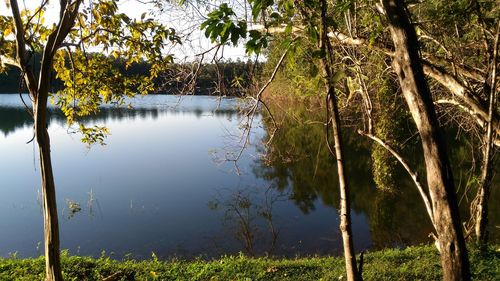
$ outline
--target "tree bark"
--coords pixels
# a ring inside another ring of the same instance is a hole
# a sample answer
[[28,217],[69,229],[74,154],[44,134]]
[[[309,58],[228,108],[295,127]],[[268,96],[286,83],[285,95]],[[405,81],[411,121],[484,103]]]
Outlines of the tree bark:
[[[61,33],[59,28],[49,36],[49,46],[45,46],[40,75],[38,83],[36,81],[35,76],[30,69],[27,55],[24,28],[17,1],[13,0],[10,3],[16,34],[16,64],[21,70],[24,79],[27,85],[30,95],[33,100],[33,115],[35,126],[35,134],[38,145],[41,176],[41,185],[43,196],[44,224],[44,245],[46,265],[46,280],[51,281],[58,281],[63,280],[61,270],[60,260],[59,235],[57,209],[55,189],[50,152],[50,141],[47,129],[47,110],[48,88],[50,81],[50,71],[52,67],[52,59],[57,46],[53,44],[59,36],[66,36],[69,29],[65,29]],[[79,4],[74,6],[77,10]]]
[[418,41],[415,31],[410,22],[403,1],[397,0],[381,0],[389,23],[391,33],[395,48],[395,55],[393,61],[393,67],[398,76],[404,97],[408,105],[420,135],[423,148],[426,170],[427,181],[434,212],[434,220],[437,234],[444,280],[470,280],[469,263],[464,239],[451,169],[449,164],[444,141],[441,135],[429,88],[425,78],[419,55]]
[[499,35],[500,29],[500,22],[497,26],[497,29],[491,63],[491,80],[489,98],[489,106],[486,130],[486,134],[484,138],[483,160],[481,174],[481,181],[477,196],[475,201],[477,202],[476,213],[471,215],[475,216],[475,227],[476,241],[481,250],[485,250],[488,240],[488,203],[491,191],[491,183],[493,175],[493,158],[492,147],[494,138],[493,134],[493,118],[496,112],[497,102],[496,80]]
[[362,274],[358,271],[353,242],[350,211],[350,191],[346,173],[344,167],[344,156],[341,135],[341,130],[339,112],[337,99],[335,95],[333,76],[331,68],[331,60],[329,56],[333,55],[333,51],[327,36],[326,14],[327,6],[326,0],[321,0],[321,24],[319,46],[322,54],[321,65],[325,79],[325,90],[327,94],[327,108],[331,116],[328,121],[331,122],[331,126],[334,142],[340,193],[340,227],[343,243],[347,280],[352,281],[358,281],[362,280]]
[[338,105],[333,86],[326,85],[328,94],[327,101],[330,105],[331,119],[331,127],[334,141],[335,153],[337,164],[337,171],[339,180],[340,198],[340,227],[343,243],[347,280],[351,281],[356,280],[362,280],[362,276],[360,272],[358,272],[352,233],[350,209],[350,189],[349,187],[346,173],[344,169],[344,156],[341,135],[340,118],[339,116]]
[[60,258],[60,246],[58,221],[57,210],[55,186],[53,175],[50,151],[50,139],[47,130],[47,94],[38,93],[35,103],[35,132],[39,150],[41,178],[41,183],[43,194],[44,226],[44,243],[46,267],[46,280],[51,281],[56,281],[63,280],[61,271]]
[[[57,48],[56,42],[61,33],[53,33],[49,35],[48,42],[44,49],[41,63],[40,74],[38,85],[38,90],[35,96],[34,109],[35,132],[39,150],[41,177],[41,181],[43,193],[44,209],[44,231],[45,241],[46,281],[56,281],[63,280],[60,262],[60,245],[55,184],[53,175],[50,146],[50,138],[47,129],[48,124],[47,111],[47,106],[50,82],[50,73],[52,69],[54,53]],[[65,29],[64,25],[61,29]]]
[[[481,128],[486,129],[486,125],[488,118],[488,110],[479,99],[477,94],[460,81],[457,76],[449,72],[444,67],[438,66],[443,62],[429,54],[425,54],[428,60],[420,59],[424,73],[446,88],[453,96],[453,103],[466,111]],[[346,45],[371,47],[370,49],[376,50],[385,54],[390,57],[396,56],[387,46],[371,44],[364,38],[353,38],[338,31],[335,31],[328,34],[335,42]],[[478,71],[466,66],[460,66],[453,64],[454,71],[464,76],[477,81],[485,81],[483,75]],[[500,148],[500,119],[496,111],[493,116],[492,127],[493,125],[493,144]]]

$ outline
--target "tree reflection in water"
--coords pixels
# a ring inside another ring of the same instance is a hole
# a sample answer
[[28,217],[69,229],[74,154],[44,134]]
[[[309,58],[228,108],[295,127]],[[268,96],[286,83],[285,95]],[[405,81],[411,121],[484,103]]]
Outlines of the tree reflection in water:
[[[289,194],[279,191],[275,188],[270,186],[266,188],[258,187],[247,187],[233,191],[229,190],[219,191],[215,199],[208,202],[208,206],[210,210],[223,213],[222,220],[222,224],[231,237],[238,241],[246,254],[251,256],[264,255],[271,255],[276,251],[280,231],[279,227],[274,220],[275,213],[273,211],[275,204],[287,201]],[[216,240],[213,244],[217,245]]]
[[[275,119],[281,127],[275,132],[271,143],[268,147],[260,146],[258,151],[264,156],[254,163],[253,171],[256,176],[272,183],[274,188],[281,192],[290,192],[290,198],[303,213],[314,212],[317,204],[322,203],[338,210],[339,198],[338,183],[335,162],[329,153],[325,138],[324,125],[324,112],[319,101],[286,102],[272,100],[266,104],[271,108]],[[355,120],[345,125],[346,166],[350,180],[352,203],[351,208],[357,213],[365,214],[368,219],[371,240],[374,248],[415,244],[429,241],[429,235],[433,229],[419,194],[412,181],[401,167],[397,166],[394,175],[395,188],[377,188],[373,180],[371,154],[372,142],[356,134]],[[456,133],[449,129],[450,157],[457,180],[472,177],[470,167],[475,164],[470,159],[470,149],[463,138],[456,138]],[[422,161],[420,157],[418,139],[411,138],[413,133],[409,130],[402,137],[412,139],[405,146],[402,153],[416,170],[423,171]],[[268,139],[273,125],[264,112],[263,121]],[[461,207],[464,219],[468,216],[467,211],[469,202],[463,201]],[[492,227],[500,224],[499,216],[492,216]],[[473,192],[463,188],[459,191],[459,196],[465,196]],[[492,214],[499,211],[496,203],[491,209]],[[500,192],[496,191],[492,198],[499,198]],[[389,189],[395,191],[390,193],[382,191]],[[461,181],[457,186],[465,185]],[[354,236],[363,234],[354,232]]]

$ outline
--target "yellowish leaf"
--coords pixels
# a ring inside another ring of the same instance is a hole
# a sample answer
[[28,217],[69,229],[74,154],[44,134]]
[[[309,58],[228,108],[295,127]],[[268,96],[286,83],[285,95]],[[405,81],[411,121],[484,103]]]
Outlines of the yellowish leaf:
[[3,34],[4,32],[4,37],[6,37],[10,34],[12,33],[12,29],[9,27],[8,27],[4,30]]

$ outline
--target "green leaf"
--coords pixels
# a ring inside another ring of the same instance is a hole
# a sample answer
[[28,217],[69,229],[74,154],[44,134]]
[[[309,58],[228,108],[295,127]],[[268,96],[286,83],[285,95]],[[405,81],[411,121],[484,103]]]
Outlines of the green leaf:
[[336,72],[335,73],[332,78],[333,82],[336,83],[342,80],[345,76],[345,72],[341,70],[340,70]]
[[233,30],[232,29],[231,35],[231,39],[230,39],[233,45],[236,46],[238,42],[240,35],[239,30],[235,30],[237,29]]

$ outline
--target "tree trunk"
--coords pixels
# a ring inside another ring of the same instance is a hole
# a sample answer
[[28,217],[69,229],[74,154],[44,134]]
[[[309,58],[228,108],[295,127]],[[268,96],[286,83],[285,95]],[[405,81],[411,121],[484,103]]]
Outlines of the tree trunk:
[[493,128],[493,118],[496,112],[497,104],[497,97],[496,84],[498,48],[498,44],[500,28],[500,22],[497,25],[497,30],[495,38],[491,64],[491,80],[489,88],[489,105],[486,132],[484,139],[483,160],[481,174],[481,182],[476,199],[477,204],[476,209],[476,213],[470,215],[475,216],[475,225],[476,241],[481,250],[485,250],[488,242],[488,203],[491,191],[491,186],[493,174],[493,141],[494,137]]
[[420,60],[418,42],[415,31],[410,22],[404,6],[403,1],[393,0],[382,0],[385,12],[390,25],[390,29],[395,48],[395,56],[393,60],[393,67],[398,76],[402,91],[418,129],[421,138],[426,168],[427,181],[434,214],[434,218],[437,234],[444,280],[470,280],[469,263],[463,235],[461,223],[452,174],[446,153],[445,144],[439,130],[439,126],[427,82],[425,78]]
[[43,54],[37,83],[34,74],[29,66],[28,56],[26,48],[25,31],[26,26],[22,19],[18,4],[16,0],[9,1],[12,14],[16,37],[16,64],[22,72],[33,102],[33,114],[35,126],[35,135],[37,140],[39,151],[41,178],[41,185],[43,196],[44,222],[44,244],[46,263],[46,280],[51,281],[57,281],[62,280],[61,266],[60,263],[59,235],[55,185],[53,175],[50,153],[50,141],[47,129],[47,103],[54,53],[58,50],[73,27],[78,14],[79,7],[83,0],[78,0],[74,1],[70,4],[66,1],[60,0],[60,17],[56,28],[54,28],[48,37],[43,50]]
[[46,281],[56,281],[63,280],[61,271],[60,258],[60,245],[56,198],[55,185],[53,175],[50,151],[50,140],[47,128],[47,100],[48,92],[43,93],[39,92],[36,96],[35,105],[35,132],[39,150],[39,156],[41,176],[41,184],[43,193],[44,227],[44,243],[46,267]]
[[485,250],[488,240],[489,233],[487,229],[488,223],[488,203],[491,191],[491,183],[493,171],[492,161],[491,152],[490,154],[491,140],[488,144],[487,140],[485,145],[489,146],[483,149],[483,159],[481,175],[481,181],[477,195],[474,204],[477,206],[473,206],[476,212],[470,215],[474,217],[474,227],[476,238],[476,242],[479,246],[481,250]]
[[321,65],[325,78],[325,88],[327,95],[327,108],[332,117],[327,121],[331,122],[331,125],[335,148],[335,155],[337,163],[337,170],[339,182],[340,194],[340,228],[342,236],[344,252],[347,280],[352,281],[362,280],[362,274],[358,271],[353,242],[350,211],[350,193],[346,173],[344,169],[344,163],[343,148],[341,136],[341,130],[338,103],[335,94],[333,77],[331,69],[331,62],[330,57],[333,53],[327,34],[326,14],[327,6],[326,0],[321,0],[321,25],[319,46],[323,55],[321,59]]
[[358,270],[355,255],[352,231],[350,209],[350,191],[344,167],[344,156],[341,135],[341,131],[337,100],[335,96],[333,87],[327,86],[328,96],[328,101],[331,107],[331,119],[332,131],[335,148],[335,153],[337,164],[337,171],[339,180],[340,196],[340,228],[342,236],[345,260],[346,266],[347,280],[351,281],[354,280],[362,280],[361,274]]

